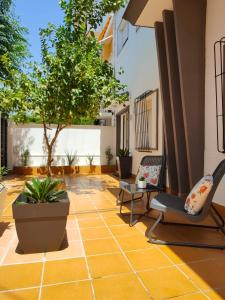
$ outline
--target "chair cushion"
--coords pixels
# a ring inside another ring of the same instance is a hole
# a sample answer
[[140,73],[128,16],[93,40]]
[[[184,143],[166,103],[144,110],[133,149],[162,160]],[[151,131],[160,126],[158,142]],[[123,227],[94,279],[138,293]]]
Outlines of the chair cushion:
[[151,166],[149,165],[143,166],[141,165],[139,169],[138,176],[137,174],[136,180],[136,184],[139,179],[139,178],[144,177],[147,183],[154,186],[158,186],[159,178],[161,167],[160,165]]
[[206,175],[208,176],[204,176],[194,187],[186,199],[185,205],[184,207],[188,214],[195,215],[199,213],[203,207],[207,199],[207,197],[212,188],[213,184],[213,177],[210,175]]

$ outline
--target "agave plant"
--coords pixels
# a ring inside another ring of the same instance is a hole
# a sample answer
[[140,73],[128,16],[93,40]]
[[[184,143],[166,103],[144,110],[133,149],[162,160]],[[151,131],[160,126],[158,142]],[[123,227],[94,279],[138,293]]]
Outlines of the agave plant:
[[25,183],[26,189],[25,187],[24,195],[26,196],[28,204],[29,203],[39,203],[54,202],[58,202],[60,197],[61,196],[66,192],[63,190],[57,190],[57,186],[61,183],[61,180],[54,180],[48,177],[49,178],[43,179],[34,179],[33,178],[31,182],[27,182]]
[[22,153],[21,156],[21,160],[22,166],[26,167],[28,164],[29,159],[30,155],[29,149],[25,149]]
[[67,152],[66,155],[67,162],[69,166],[71,166],[76,162],[77,158],[76,152],[75,154]]
[[105,153],[107,161],[107,165],[110,165],[113,158],[113,156],[112,151],[110,146],[108,146],[105,151]]
[[90,155],[87,156],[87,157],[89,164],[90,168],[93,164],[94,156]]
[[118,156],[121,157],[126,157],[130,155],[130,152],[128,148],[121,148],[123,149],[119,149],[119,151]]

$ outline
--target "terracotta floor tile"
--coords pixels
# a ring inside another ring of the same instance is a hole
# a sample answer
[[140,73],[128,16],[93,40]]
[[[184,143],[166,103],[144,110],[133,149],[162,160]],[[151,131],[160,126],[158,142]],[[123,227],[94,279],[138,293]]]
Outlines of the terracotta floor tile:
[[74,227],[75,228],[66,229],[67,237],[69,241],[79,240],[81,239],[80,234],[78,228]]
[[131,274],[123,274],[125,275],[120,275],[107,278],[103,278],[94,280],[94,287],[96,296],[96,300],[138,300],[150,300],[149,295],[141,284],[137,277],[135,275]]
[[72,221],[74,221],[75,215],[76,214],[70,214],[67,216],[67,220]]
[[[224,244],[225,243],[225,239],[224,235],[220,232],[216,231],[217,230],[204,229],[200,231],[199,230],[198,228],[189,228],[184,231],[183,229],[183,233],[185,234],[185,238],[187,241],[191,241],[201,243],[203,243],[222,244],[220,243]],[[214,223],[213,225],[215,225]]]
[[2,266],[0,268],[0,290],[18,289],[20,288],[31,287],[40,285],[41,278],[42,264],[43,263],[35,263],[33,264],[22,264],[18,265]]
[[110,275],[124,273],[128,273],[132,271],[123,255],[119,253],[115,254],[101,255],[88,257],[88,264],[91,272],[92,278],[97,278]]
[[140,235],[141,234],[136,234],[136,235],[124,237],[122,236],[117,236],[116,238],[118,241],[121,247],[124,251],[134,250],[141,249],[145,249],[150,248],[153,246],[147,241],[149,240],[145,237]]
[[3,212],[3,216],[6,217],[12,217],[12,206],[11,205],[7,207]]
[[176,297],[175,300],[204,300],[208,299],[204,294],[198,293],[191,293],[193,294],[183,295],[185,296]]
[[117,226],[110,226],[110,229],[115,236],[121,236],[125,237],[129,236],[138,235],[144,236],[143,235],[137,228],[133,226],[133,227],[128,226],[130,225],[117,225],[119,226],[115,225]]
[[149,227],[150,221],[148,225],[148,223],[139,222],[134,226],[137,227],[140,231],[141,229],[141,233],[142,231],[145,236],[146,231]]
[[36,262],[42,262],[44,255],[44,253],[25,254],[19,253],[18,252],[17,248],[18,244],[17,240],[16,243],[13,243],[12,247],[9,249],[7,254],[2,263],[5,264],[15,264],[27,262],[31,263]]
[[106,238],[111,237],[111,233],[109,231],[106,227],[100,227],[98,228],[81,228],[81,235],[83,240],[89,239],[93,239]]
[[85,213],[77,214],[76,215],[77,220],[86,219],[94,219],[99,218],[99,214],[95,213],[91,213],[93,212],[89,213]]
[[105,218],[104,219],[108,217],[114,216],[118,216],[119,214],[119,210],[118,209],[116,210],[111,210],[103,212],[100,213],[101,216]]
[[99,209],[111,209],[115,207],[116,205],[107,199],[95,199],[97,200],[93,200],[93,202],[96,208]]
[[15,224],[14,223],[10,223],[2,220],[1,219],[0,217],[0,231],[1,237],[4,233],[5,232],[10,231],[10,230],[15,228]]
[[206,290],[225,287],[225,262],[224,262],[219,259],[215,260],[211,260],[193,263],[187,264],[189,265],[183,265],[179,267],[198,285],[201,289]]
[[210,299],[215,300],[224,300],[225,298],[225,288],[222,289],[214,290],[207,291],[206,294],[209,298],[210,296]]
[[160,299],[176,297],[184,295],[190,293],[197,292],[197,290],[193,284],[178,270],[174,267],[170,267],[168,268],[164,268],[159,270],[139,272],[140,277],[141,277],[145,285],[149,290],[154,300],[155,299]]
[[12,230],[8,229],[9,230],[5,230],[3,234],[0,238],[0,247],[7,247],[13,238],[14,238],[15,234],[15,230],[13,228]]
[[82,241],[78,241],[69,241],[69,245],[68,248],[64,249],[65,250],[50,252],[46,253],[46,259],[49,260],[60,259],[71,258],[84,257],[84,251]]
[[[94,299],[86,267],[84,256],[86,251],[90,273],[94,280],[94,287],[96,294],[96,300],[128,300],[174,298],[181,300],[203,300],[207,298],[216,300],[225,299],[225,252],[219,251],[178,247],[169,247],[163,246],[159,248],[151,246],[145,234],[154,221],[144,218],[134,227],[129,228],[129,217],[120,217],[116,200],[118,190],[118,181],[108,175],[93,175],[83,176],[77,175],[66,177],[71,205],[67,223],[67,234],[69,242],[69,247],[61,251],[47,253],[44,277],[44,284],[54,284],[43,287],[42,300],[62,300],[71,299],[84,300]],[[18,180],[9,181],[6,210],[0,222],[0,260],[12,240],[11,246],[0,270],[0,289],[14,289],[27,288],[29,289],[0,293],[0,299],[25,300],[38,299],[38,289],[31,289],[31,287],[40,285],[42,267],[42,263],[26,263],[40,258],[43,254],[33,255],[22,255],[14,252],[17,245],[15,226],[13,221],[11,204],[19,193],[24,183],[25,177]],[[210,231],[206,231],[199,236],[199,230],[187,230],[171,227],[159,226],[156,232],[159,238],[174,239],[195,239],[205,242],[221,242],[221,236]],[[117,244],[111,236],[110,230],[126,254],[133,268],[139,272],[149,293],[144,288],[136,275],[131,273],[129,264],[122,254]],[[180,266],[187,276],[173,267],[169,259]],[[189,279],[193,280],[195,284],[205,290],[206,296],[195,288]],[[62,284],[63,281],[81,280],[75,283]],[[142,209],[142,202],[135,208]],[[129,204],[124,210],[129,212]],[[162,251],[169,257],[163,256]],[[80,241],[81,235],[84,242]],[[105,224],[109,226],[110,232]]]
[[72,218],[67,220],[66,229],[73,229],[78,227],[77,223],[74,216],[72,216]]
[[127,217],[125,218],[118,216],[120,215],[115,215],[113,216],[103,216],[105,220],[106,224],[107,222],[107,225],[111,226],[109,225],[122,225],[126,224],[125,219],[129,220],[128,219]]
[[8,292],[0,293],[0,299],[3,300],[38,300],[39,294],[39,289],[28,289],[26,290],[20,290]]
[[3,256],[3,254],[4,256],[7,250],[7,247],[1,247],[0,245],[0,262]]
[[75,212],[82,211],[88,211],[96,209],[96,208],[92,202],[93,201],[87,200],[78,200],[78,198],[74,204],[74,208]]
[[176,264],[184,263],[185,262],[187,263],[201,260],[219,257],[225,261],[225,252],[220,250],[207,249],[193,248],[188,247],[164,246],[160,246],[161,250],[167,255],[168,255],[171,260]]
[[84,282],[71,283],[55,285],[53,286],[43,287],[42,292],[42,300],[65,300],[69,299],[86,300],[94,300],[92,292],[91,283],[86,281]]
[[78,221],[80,228],[98,227],[104,227],[105,225],[103,221],[98,217],[98,218],[83,219],[79,219]]
[[171,266],[172,264],[158,249],[154,248],[149,248],[151,249],[133,251],[131,252],[126,252],[126,254],[131,263],[135,270],[144,270],[158,268]]
[[90,240],[83,241],[86,254],[88,255],[92,255],[108,253],[119,252],[119,249],[115,242],[112,238],[106,238],[108,239]]
[[51,284],[63,282],[74,281],[86,279],[88,279],[88,275],[85,260],[84,258],[76,258],[74,259],[59,260],[53,261],[47,261],[45,265],[44,278],[44,284]]

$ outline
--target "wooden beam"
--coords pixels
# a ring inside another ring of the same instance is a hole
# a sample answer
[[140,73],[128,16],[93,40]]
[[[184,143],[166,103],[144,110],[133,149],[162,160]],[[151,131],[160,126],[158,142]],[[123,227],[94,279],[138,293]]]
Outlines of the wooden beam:
[[168,72],[171,107],[172,119],[174,138],[178,180],[178,192],[179,196],[184,197],[190,190],[189,175],[188,171],[187,154],[185,135],[183,115],[182,111],[183,111],[181,96],[180,80],[179,73],[178,61],[176,40],[174,20],[174,16],[173,11],[164,10],[163,15],[163,20],[164,28],[167,59]]
[[138,19],[143,11],[145,7],[148,2],[148,0],[130,0],[128,5],[123,16],[123,20],[124,19],[128,21],[133,25],[135,26],[137,25],[136,23]]
[[183,113],[188,163],[189,175],[189,179],[191,187],[203,176],[204,170],[204,154],[205,124],[204,120],[205,112],[205,40],[206,18],[206,10],[207,0],[173,0],[174,14],[176,34],[176,39],[178,54],[178,58],[180,78]]
[[155,22],[155,29],[157,49],[160,76],[161,94],[163,111],[164,125],[165,143],[166,149],[168,170],[169,182],[171,190],[176,193],[178,192],[178,185],[177,170],[175,154],[175,146],[173,129],[172,118],[171,105],[169,83],[168,72],[167,61],[165,40],[163,24],[162,22]]

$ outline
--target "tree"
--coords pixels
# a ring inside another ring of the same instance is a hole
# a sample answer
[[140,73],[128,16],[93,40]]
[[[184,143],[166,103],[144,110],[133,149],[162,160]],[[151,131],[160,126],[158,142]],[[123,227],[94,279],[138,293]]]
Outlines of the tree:
[[[0,110],[10,116],[17,122],[25,122],[30,115],[34,115],[41,120],[44,130],[44,139],[46,143],[48,153],[47,164],[49,176],[51,172],[51,166],[53,161],[52,152],[57,139],[61,131],[66,127],[73,123],[74,118],[91,117],[96,117],[101,107],[107,107],[113,102],[123,102],[126,97],[122,92],[124,87],[114,76],[113,68],[108,62],[104,62],[101,57],[101,47],[96,38],[94,31],[103,19],[104,14],[119,8],[122,4],[122,0],[116,1],[110,0],[106,0],[96,3],[95,0],[82,1],[70,0],[69,1],[61,0],[61,6],[65,14],[63,25],[57,27],[49,23],[47,28],[40,31],[42,55],[42,63],[39,65],[35,64],[30,72],[25,74],[20,71],[15,70],[10,62],[6,60],[5,64],[7,71],[10,75],[7,80],[3,81],[4,86],[0,91],[0,96],[2,100],[0,106]],[[56,124],[56,129],[53,130],[52,124]]]
[[5,78],[7,75],[6,69],[4,68],[3,57],[6,56],[10,59],[14,67],[18,69],[20,67],[21,61],[27,57],[28,53],[27,46],[27,42],[24,36],[27,32],[27,29],[19,24],[19,20],[13,15],[12,10],[12,0],[0,0],[0,77]]

